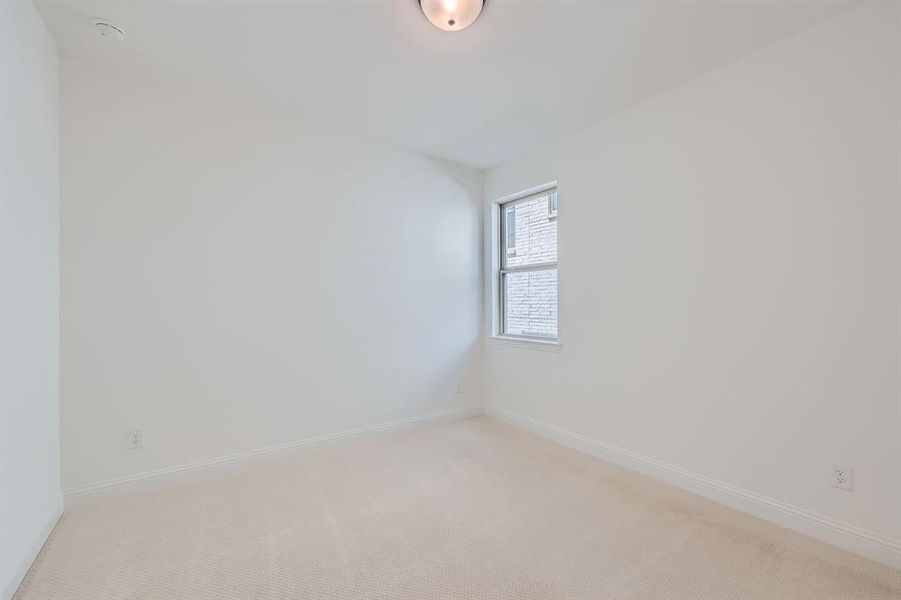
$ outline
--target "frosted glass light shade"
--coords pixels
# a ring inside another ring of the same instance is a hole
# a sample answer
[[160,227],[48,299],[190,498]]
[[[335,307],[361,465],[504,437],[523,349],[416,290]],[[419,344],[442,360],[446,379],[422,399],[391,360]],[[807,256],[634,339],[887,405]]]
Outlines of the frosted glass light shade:
[[430,22],[440,29],[451,32],[462,30],[474,22],[479,15],[484,5],[484,0],[419,0],[421,9]]

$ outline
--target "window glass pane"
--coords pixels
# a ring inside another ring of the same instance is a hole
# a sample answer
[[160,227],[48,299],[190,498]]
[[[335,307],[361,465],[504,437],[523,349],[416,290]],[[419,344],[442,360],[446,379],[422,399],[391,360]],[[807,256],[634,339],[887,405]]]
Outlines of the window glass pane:
[[516,243],[516,205],[510,205],[505,208],[505,224],[504,222],[506,241],[505,247],[508,251],[515,249]]
[[[552,193],[547,193],[515,203],[514,231],[508,229],[504,232],[507,239],[507,248],[515,248],[515,253],[508,250],[503,258],[505,267],[524,266],[557,261],[557,220],[550,218],[549,205]],[[513,244],[510,243],[512,234]]]
[[508,273],[504,274],[504,330],[505,334],[557,338],[557,268]]

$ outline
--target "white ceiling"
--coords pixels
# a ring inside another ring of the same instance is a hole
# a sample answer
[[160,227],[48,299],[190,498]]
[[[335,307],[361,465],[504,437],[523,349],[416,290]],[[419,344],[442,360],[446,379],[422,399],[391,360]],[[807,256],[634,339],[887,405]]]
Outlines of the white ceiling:
[[[394,142],[423,153],[478,167],[489,166],[577,129],[616,110],[658,93],[812,24],[850,1],[726,1],[488,0],[481,17],[463,32],[447,33],[434,28],[419,11],[416,0],[375,0],[268,2],[253,1],[201,2],[192,0],[64,1],[38,3],[63,52],[84,59],[152,69],[211,82],[254,97],[268,106],[335,129]],[[127,41],[118,44],[98,37],[91,26],[94,17],[107,18],[126,29]]]

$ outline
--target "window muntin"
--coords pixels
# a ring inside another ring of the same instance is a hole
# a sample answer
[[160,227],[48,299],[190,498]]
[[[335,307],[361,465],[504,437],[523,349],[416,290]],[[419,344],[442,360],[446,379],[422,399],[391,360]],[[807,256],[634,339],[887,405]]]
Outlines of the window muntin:
[[499,320],[499,334],[504,335],[530,338],[553,339],[558,338],[557,263],[557,220],[551,217],[556,216],[556,188],[501,204],[500,235],[501,244],[499,282],[500,293]]

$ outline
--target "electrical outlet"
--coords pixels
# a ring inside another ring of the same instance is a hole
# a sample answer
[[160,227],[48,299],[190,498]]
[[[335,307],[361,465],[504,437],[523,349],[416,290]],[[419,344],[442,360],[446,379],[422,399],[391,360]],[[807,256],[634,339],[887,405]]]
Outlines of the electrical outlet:
[[132,430],[128,432],[126,444],[128,449],[138,449],[144,447],[144,441],[143,434],[142,430]]
[[456,393],[458,394],[462,394],[464,390],[464,387],[462,382],[457,382],[456,387]]
[[848,491],[853,491],[853,469],[854,468],[839,464],[834,464],[832,468],[832,480],[831,487]]

